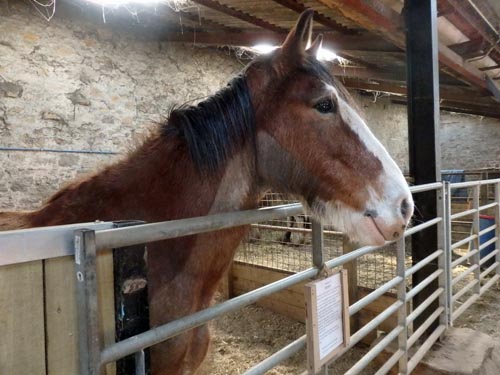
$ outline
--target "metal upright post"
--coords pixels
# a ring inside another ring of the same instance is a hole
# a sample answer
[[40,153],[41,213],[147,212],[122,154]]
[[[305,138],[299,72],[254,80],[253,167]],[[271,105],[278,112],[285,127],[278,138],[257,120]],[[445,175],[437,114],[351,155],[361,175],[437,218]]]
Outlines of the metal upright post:
[[79,365],[80,375],[101,375],[100,359],[101,353],[101,342],[99,332],[99,320],[97,286],[96,252],[95,231],[82,229],[75,231],[74,241],[76,282],[76,288],[78,319]]
[[453,308],[453,302],[452,269],[451,262],[452,264],[452,252],[451,248],[452,242],[452,229],[451,216],[452,212],[451,207],[451,196],[452,198],[450,183],[448,182],[444,182],[446,199],[445,220],[446,235],[445,236],[445,267],[446,278],[445,289],[447,305],[446,312],[447,310],[447,319],[448,325],[452,326],[453,324],[452,316]]
[[140,351],[135,353],[135,375],[145,375],[146,373],[145,356],[144,349]]
[[440,288],[443,288],[443,292],[439,298],[439,305],[444,308],[443,312],[440,315],[440,324],[448,328],[448,285],[448,271],[451,266],[451,256],[449,256],[448,235],[448,200],[450,199],[447,193],[449,186],[449,182],[443,182],[442,187],[439,192],[438,201],[440,203],[438,207],[438,214],[442,219],[441,223],[438,224],[438,246],[443,252],[438,258],[438,267],[443,271],[439,277],[438,282]]
[[[497,239],[495,242],[495,250],[500,249],[500,183],[496,182],[494,188],[494,199],[497,204],[495,207],[495,224],[496,226],[495,231],[495,235]],[[500,276],[500,253],[497,253],[495,257],[495,261],[499,263],[496,270],[496,274]]]
[[397,275],[403,279],[397,288],[397,298],[402,304],[399,308],[397,314],[398,324],[402,329],[398,336],[398,348],[404,353],[399,360],[399,375],[406,375],[408,372],[408,327],[406,322],[407,316],[406,291],[405,262],[406,255],[405,246],[405,237],[401,237],[396,243],[397,249],[397,267],[396,271]]
[[474,272],[474,277],[477,281],[474,287],[474,294],[480,295],[481,287],[481,280],[480,257],[480,238],[479,234],[480,230],[480,214],[479,210],[480,202],[480,190],[481,186],[478,184],[473,187],[473,206],[476,211],[474,212],[473,217],[473,232],[477,237],[472,240],[472,250],[477,250],[477,253],[472,256],[471,259],[472,266],[476,266],[476,269],[472,272]]

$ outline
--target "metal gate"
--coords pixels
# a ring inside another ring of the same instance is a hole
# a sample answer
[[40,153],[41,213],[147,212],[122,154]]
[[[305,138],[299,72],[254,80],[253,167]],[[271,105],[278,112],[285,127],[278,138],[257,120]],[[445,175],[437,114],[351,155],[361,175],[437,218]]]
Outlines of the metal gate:
[[[499,205],[500,179],[453,184],[435,183],[411,187],[412,194],[436,190],[439,204],[437,217],[414,226],[406,231],[405,237],[396,241],[397,264],[395,277],[364,297],[349,306],[349,315],[353,317],[369,304],[389,291],[397,291],[397,300],[357,331],[351,335],[349,345],[336,358],[340,357],[393,314],[397,314],[397,324],[357,362],[347,371],[348,375],[358,374],[393,342],[397,342],[397,348],[379,369],[375,375],[386,374],[396,365],[400,374],[410,374],[430,348],[440,337],[449,325],[483,293],[498,280],[500,268],[498,247],[500,209]],[[98,309],[96,257],[99,251],[201,233],[301,214],[304,210],[300,204],[291,204],[281,206],[158,223],[119,228],[76,229],[74,239],[74,253],[78,303],[79,307],[79,354],[81,375],[100,374],[104,365],[134,353],[136,360],[136,374],[144,374],[144,349],[206,323],[215,318],[243,307],[271,294],[315,277],[323,266],[336,269],[367,254],[379,252],[381,247],[363,247],[333,259],[325,259],[323,252],[323,227],[318,221],[312,223],[313,249],[313,263],[310,268],[232,299],[116,343],[103,347],[99,337],[99,314]],[[408,264],[404,239],[435,226],[438,230],[438,248],[424,259],[415,264]],[[249,370],[244,374],[262,374],[305,347],[307,337],[301,336]],[[465,188],[472,189],[471,207],[461,212],[452,213],[452,190]],[[465,238],[453,243],[451,233],[456,220],[472,215],[472,233]],[[417,285],[411,285],[411,275],[429,264],[436,265],[436,270]],[[413,298],[430,284],[437,281],[439,287],[418,306],[412,306]],[[479,212],[491,212],[494,223],[481,230]],[[427,318],[416,330],[413,326],[414,320],[431,306],[436,306]],[[484,204],[480,204],[480,186],[494,186],[494,193],[486,196]],[[417,348],[417,342],[430,327],[435,327],[430,335]],[[0,256],[0,265],[5,264],[2,260],[10,256],[8,251],[1,251]],[[481,251],[491,245],[495,248],[481,258]],[[492,232],[495,236],[481,243],[482,236]],[[456,270],[460,265],[466,270],[458,274]],[[463,253],[453,255],[459,248]],[[464,251],[463,246],[470,243],[469,247]],[[0,245],[3,238],[0,233]]]

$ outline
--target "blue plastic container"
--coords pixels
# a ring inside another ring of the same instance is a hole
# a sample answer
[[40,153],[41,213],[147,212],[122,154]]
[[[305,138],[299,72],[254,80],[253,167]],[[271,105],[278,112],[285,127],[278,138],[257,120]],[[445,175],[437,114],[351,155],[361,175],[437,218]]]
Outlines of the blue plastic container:
[[[480,215],[480,231],[481,231],[495,224],[495,218],[492,216],[484,215]],[[495,236],[495,230],[492,230],[480,236],[480,245],[484,244]],[[495,242],[489,245],[480,251],[480,258],[486,257],[489,254],[495,250]],[[483,264],[481,268],[486,268],[492,265],[495,261],[495,256]]]

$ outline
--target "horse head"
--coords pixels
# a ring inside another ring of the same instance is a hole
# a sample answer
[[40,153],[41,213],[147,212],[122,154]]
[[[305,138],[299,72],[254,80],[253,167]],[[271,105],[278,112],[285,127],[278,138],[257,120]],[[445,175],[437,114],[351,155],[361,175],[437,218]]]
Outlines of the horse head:
[[359,113],[353,100],[347,91],[330,73],[327,67],[317,60],[316,55],[321,45],[321,35],[311,44],[313,11],[304,11],[281,47],[271,54],[259,57],[248,66],[245,73],[251,95],[255,113],[256,133],[256,162],[259,181],[265,187],[287,192],[300,196],[313,215],[343,231],[353,240],[361,244],[381,245],[386,240],[394,240],[402,235],[413,213],[413,199],[404,177],[399,168],[383,146],[372,133]]

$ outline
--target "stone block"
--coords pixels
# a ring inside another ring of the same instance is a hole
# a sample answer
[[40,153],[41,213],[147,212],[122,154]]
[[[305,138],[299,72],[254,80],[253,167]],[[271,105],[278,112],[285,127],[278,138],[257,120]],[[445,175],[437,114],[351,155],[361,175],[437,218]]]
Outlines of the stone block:
[[22,95],[23,91],[23,87],[19,84],[13,82],[3,81],[5,82],[0,82],[0,94],[4,96],[4,97],[15,98],[20,98]]

